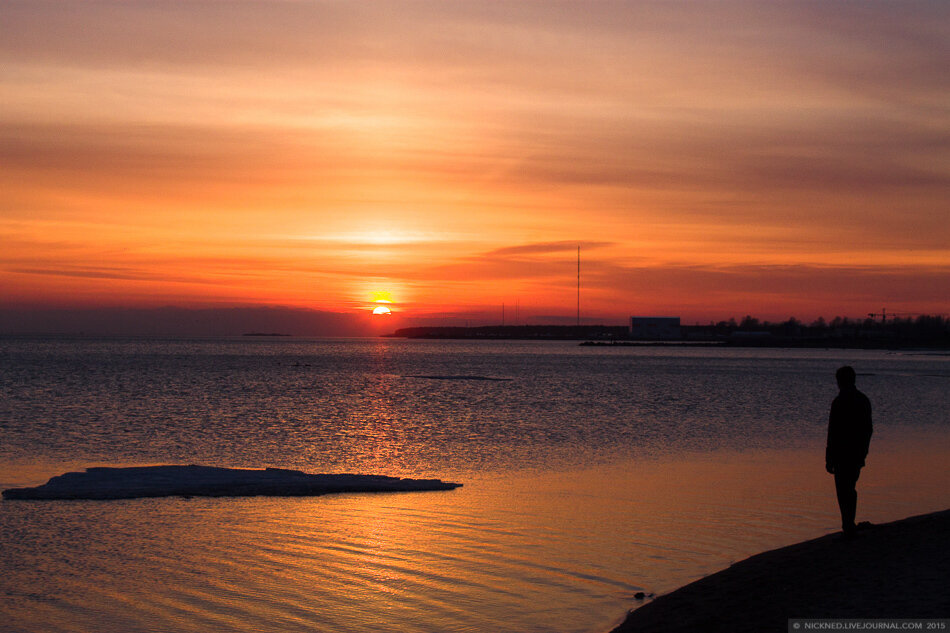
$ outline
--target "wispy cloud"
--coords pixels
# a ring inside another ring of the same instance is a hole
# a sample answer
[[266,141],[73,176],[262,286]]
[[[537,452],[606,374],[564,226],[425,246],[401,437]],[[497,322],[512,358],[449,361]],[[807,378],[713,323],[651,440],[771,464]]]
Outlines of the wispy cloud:
[[557,242],[550,242],[527,244],[498,248],[484,254],[483,258],[546,254],[555,253],[572,252],[579,247],[585,250],[603,248],[611,245],[610,242],[576,241],[559,241]]

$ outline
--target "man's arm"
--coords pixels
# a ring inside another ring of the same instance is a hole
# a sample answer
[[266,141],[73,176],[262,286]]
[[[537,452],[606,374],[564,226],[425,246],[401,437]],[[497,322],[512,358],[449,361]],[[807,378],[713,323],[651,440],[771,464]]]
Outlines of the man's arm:
[[832,475],[834,472],[834,465],[832,444],[833,442],[833,430],[835,425],[836,413],[836,408],[837,398],[832,404],[829,419],[826,446],[826,471]]

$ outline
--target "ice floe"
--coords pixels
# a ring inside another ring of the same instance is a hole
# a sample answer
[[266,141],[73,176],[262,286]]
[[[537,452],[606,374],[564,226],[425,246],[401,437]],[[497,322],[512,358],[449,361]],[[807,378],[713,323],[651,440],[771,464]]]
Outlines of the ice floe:
[[334,493],[431,491],[451,490],[463,485],[434,479],[408,479],[379,475],[353,474],[309,474],[301,471],[275,468],[257,469],[238,469],[192,465],[161,465],[133,467],[93,467],[81,472],[70,472],[51,478],[46,484],[29,488],[16,488],[4,490],[3,497],[7,499],[58,500],[69,499],[119,499],[172,496],[313,496]]

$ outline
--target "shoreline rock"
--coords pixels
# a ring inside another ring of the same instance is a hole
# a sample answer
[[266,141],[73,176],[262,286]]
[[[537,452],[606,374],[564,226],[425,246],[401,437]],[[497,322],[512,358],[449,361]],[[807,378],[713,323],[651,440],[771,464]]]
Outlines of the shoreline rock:
[[950,536],[950,509],[885,524],[869,526],[851,540],[843,539],[840,532],[752,556],[723,570],[684,586],[632,611],[612,633],[681,633],[701,631],[705,633],[758,633],[764,631],[787,631],[789,619],[834,618],[946,618],[950,612]]

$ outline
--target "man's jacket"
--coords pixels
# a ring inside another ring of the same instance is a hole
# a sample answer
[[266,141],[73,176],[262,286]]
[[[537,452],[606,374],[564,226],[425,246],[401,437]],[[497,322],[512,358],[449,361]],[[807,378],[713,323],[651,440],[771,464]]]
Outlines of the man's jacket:
[[864,466],[872,433],[871,405],[867,397],[855,388],[841,391],[832,404],[829,422],[826,453],[826,463],[835,468],[859,468]]

